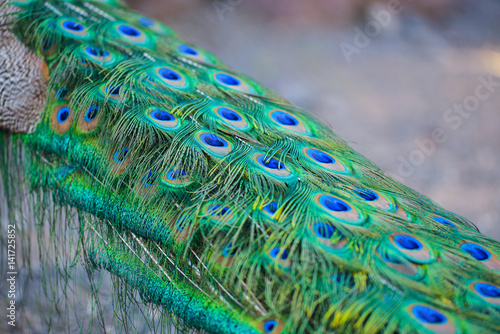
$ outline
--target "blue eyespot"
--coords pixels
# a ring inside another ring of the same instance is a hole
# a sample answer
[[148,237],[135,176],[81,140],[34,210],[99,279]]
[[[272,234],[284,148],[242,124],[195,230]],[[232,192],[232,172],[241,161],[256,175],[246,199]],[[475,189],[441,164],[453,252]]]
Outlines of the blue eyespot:
[[477,260],[479,261],[483,261],[487,260],[491,257],[491,253],[486,249],[481,246],[478,245],[473,243],[465,243],[461,245],[460,249],[465,252],[466,252]]
[[164,79],[168,80],[175,81],[181,80],[181,75],[175,71],[167,68],[161,68],[158,72],[160,76]]
[[228,243],[224,248],[222,252],[222,255],[225,257],[231,257],[235,255],[237,250],[233,248],[232,243]]
[[278,123],[285,126],[296,126],[300,123],[299,122],[295,117],[287,113],[277,110],[272,113],[272,118]]
[[200,138],[206,145],[214,147],[227,147],[228,145],[227,141],[220,137],[216,135],[212,134],[204,133],[206,134],[202,134]]
[[259,156],[257,159],[258,163],[270,169],[280,170],[285,168],[284,164],[278,161],[277,159],[273,158],[268,158],[263,155]]
[[145,188],[149,187],[153,184],[156,179],[157,175],[156,171],[152,171],[154,170],[150,171],[145,175],[142,180],[143,185]]
[[392,254],[388,252],[384,252],[384,254],[383,255],[380,251],[380,248],[377,248],[377,253],[381,255],[384,261],[387,262],[397,264],[402,264],[402,261],[401,261],[396,257]]
[[84,29],[83,25],[80,24],[74,21],[69,20],[65,20],[62,25],[65,29],[77,32],[83,31]]
[[317,162],[324,164],[331,164],[336,162],[334,158],[327,154],[321,151],[314,149],[310,149],[308,150],[307,151],[308,155]]
[[325,207],[329,210],[339,212],[346,212],[351,210],[351,207],[345,202],[337,198],[329,196],[321,196],[319,200],[321,205]]
[[89,122],[93,120],[97,116],[99,109],[99,107],[97,106],[90,106],[86,113],[84,118],[86,122]]
[[333,226],[329,224],[323,223],[317,223],[313,225],[313,229],[317,237],[325,239],[331,239],[336,230],[337,229]]
[[414,307],[413,306],[412,312],[415,317],[419,320],[425,323],[434,324],[442,324],[446,322],[447,322],[447,317],[445,315],[438,311],[426,306],[418,305]]
[[229,209],[230,208],[226,206],[221,209],[221,205],[217,205],[219,204],[209,207],[208,211],[211,216],[219,216],[217,217],[223,216],[230,213],[232,211]]
[[59,110],[57,115],[57,119],[58,123],[62,123],[66,122],[69,117],[71,111],[70,110],[68,107],[64,107],[60,109]]
[[242,120],[242,117],[237,113],[230,109],[226,108],[219,108],[218,111],[221,116],[228,120],[233,121],[238,121]]
[[456,228],[457,226],[448,220],[441,217],[433,217],[433,219],[437,222],[442,224],[445,225]]
[[137,29],[136,28],[129,25],[128,25],[123,24],[118,27],[119,32],[123,34],[124,35],[132,37],[137,37],[141,35],[141,32]]
[[177,220],[177,230],[182,231],[186,228],[189,223],[185,221],[187,221],[186,217],[182,217]]
[[150,115],[153,119],[159,121],[170,121],[175,120],[175,116],[174,116],[168,112],[163,110],[153,110]]
[[120,91],[120,86],[109,86],[105,87],[105,92],[106,94],[115,95],[119,95]]
[[95,57],[106,57],[110,55],[110,54],[108,51],[99,49],[100,48],[89,46],[88,45],[85,49],[86,52],[91,55]]
[[[274,247],[270,252],[270,256],[275,259],[276,259],[281,250],[280,247]],[[286,260],[288,257],[288,251],[285,249],[281,255],[281,259],[284,260]]]
[[401,235],[396,235],[394,238],[394,242],[400,247],[407,250],[419,250],[423,248],[423,246],[421,242],[415,238],[411,236],[403,234],[399,234]]
[[237,86],[241,84],[241,81],[235,77],[234,76],[223,73],[220,73],[216,75],[216,80],[223,84],[230,86]]
[[191,47],[186,45],[179,45],[178,47],[178,51],[184,54],[195,56],[196,56],[200,53],[198,51]]
[[402,264],[402,262],[397,258],[392,255],[388,254],[385,254],[383,257],[386,262],[397,264]]
[[125,160],[127,153],[128,155],[129,149],[127,148],[119,150],[118,150],[114,153],[113,158],[114,162],[118,163],[122,163]]
[[491,284],[485,283],[478,283],[474,285],[476,290],[481,296],[489,298],[500,298],[500,288]]
[[185,171],[181,170],[172,170],[168,172],[166,177],[168,178],[166,179],[173,181],[177,180],[186,176],[186,175]]
[[54,45],[54,41],[51,39],[45,39],[43,42],[42,48],[42,52],[45,53],[49,51]]
[[332,274],[330,277],[331,280],[337,282],[337,283],[341,283],[344,279],[344,275],[339,273],[337,274]]
[[139,22],[140,25],[144,27],[150,27],[155,25],[155,22],[152,20],[148,18],[144,17],[142,17]]
[[277,210],[277,202],[274,201],[264,206],[263,208],[267,213],[271,215],[271,216],[275,214]]
[[378,199],[379,198],[378,194],[373,191],[369,189],[365,188],[356,187],[355,189],[354,187],[354,192],[361,198],[367,201],[374,201]]
[[268,334],[273,332],[276,327],[277,327],[278,323],[276,320],[267,320],[264,324],[264,332]]
[[66,87],[62,87],[64,88],[61,88],[57,91],[56,96],[59,99],[64,99],[67,95],[69,91],[70,90]]

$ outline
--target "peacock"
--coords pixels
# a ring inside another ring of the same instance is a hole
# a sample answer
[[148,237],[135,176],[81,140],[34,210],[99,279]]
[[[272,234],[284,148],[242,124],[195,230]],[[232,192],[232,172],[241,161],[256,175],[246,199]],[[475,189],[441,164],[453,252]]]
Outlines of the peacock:
[[[26,251],[43,254],[44,247],[52,247],[68,265],[59,275],[82,263],[92,283],[91,295],[112,291],[116,299],[114,317],[120,326],[111,331],[137,332],[141,321],[145,321],[147,331],[165,332],[248,333],[500,333],[500,243],[481,234],[471,222],[436,205],[432,200],[385,175],[379,168],[348,146],[330,128],[284,98],[250,78],[232,70],[212,54],[181,39],[170,27],[128,9],[120,0],[13,0],[2,3],[0,93],[0,158],[2,190],[0,201],[2,224],[17,227],[18,239],[39,238],[39,249]],[[99,272],[111,273],[115,284],[109,288],[92,278]],[[110,331],[103,321],[79,331]],[[140,321],[130,316],[135,307],[147,307]],[[96,298],[94,312],[105,312]],[[49,229],[48,240],[42,237],[43,228]],[[70,233],[76,233],[76,241],[68,242]],[[56,231],[63,231],[54,243]],[[18,248],[29,246],[18,241]]]

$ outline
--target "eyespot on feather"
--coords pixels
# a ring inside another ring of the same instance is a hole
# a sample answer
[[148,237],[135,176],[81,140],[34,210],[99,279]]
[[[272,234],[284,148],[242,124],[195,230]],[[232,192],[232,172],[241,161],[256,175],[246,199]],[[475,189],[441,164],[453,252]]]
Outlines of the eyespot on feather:
[[139,25],[143,26],[148,28],[153,27],[156,25],[155,21],[149,18],[145,17],[141,17],[139,21]]
[[155,20],[142,16],[138,20],[137,24],[145,28],[150,29],[155,32],[164,35],[174,36],[176,34],[170,28],[160,23]]
[[200,52],[198,51],[193,47],[183,44],[182,44],[177,47],[178,51],[184,55],[191,56],[196,56],[200,54]]
[[224,248],[221,253],[222,254],[217,257],[216,261],[219,265],[223,265],[227,267],[231,266],[234,262],[234,258],[233,258],[237,251],[238,250],[234,247],[233,247],[232,243],[228,243]]
[[205,131],[201,131],[196,134],[196,138],[201,145],[204,150],[213,155],[217,157],[221,157],[225,156],[231,152],[232,148],[232,144],[227,141],[226,139],[221,136]]
[[126,169],[130,162],[130,153],[128,148],[122,148],[114,151],[111,151],[108,157],[109,164],[111,171],[112,174],[116,175],[120,175],[124,173]]
[[411,220],[411,218],[407,212],[400,206],[397,204],[395,204],[396,208],[395,214],[401,218],[405,220]]
[[136,192],[138,196],[150,197],[154,194],[156,193],[156,189],[158,176],[159,176],[157,171],[155,170],[150,170],[144,174],[136,186]]
[[257,327],[260,333],[265,334],[278,334],[283,332],[285,326],[284,325],[283,321],[280,320],[276,318],[269,318],[264,320],[263,320],[259,323]]
[[318,149],[310,147],[304,147],[301,151],[306,158],[316,164],[328,170],[336,173],[345,174],[350,174],[350,171],[338,158]]
[[245,117],[239,112],[233,108],[228,107],[218,106],[213,109],[215,115],[227,125],[231,127],[241,131],[247,131],[250,127]]
[[277,212],[278,206],[277,208],[277,203],[276,201],[272,201],[263,206],[262,210],[268,217],[273,218],[275,213]]
[[309,130],[303,122],[297,117],[286,111],[277,109],[272,109],[274,110],[269,111],[268,115],[271,120],[277,125],[282,128],[289,131],[303,135],[308,135],[310,134]]
[[177,187],[183,187],[187,186],[192,183],[191,179],[190,178],[186,173],[184,170],[175,169],[171,169],[164,173],[162,178],[162,182],[170,186]]
[[56,91],[55,96],[58,100],[68,100],[66,99],[70,94],[70,92],[68,88],[67,87],[63,87],[61,88],[60,88]]
[[292,263],[291,259],[289,258],[289,254],[287,249],[280,249],[282,248],[278,246],[270,248],[267,252],[268,257],[269,256],[272,261],[278,264],[283,267],[291,267]]
[[238,75],[227,72],[218,71],[213,74],[213,78],[218,85],[225,88],[239,92],[244,93],[251,94],[255,94],[255,89],[244,79],[239,77]]
[[42,73],[45,80],[47,83],[50,79],[50,76],[48,67],[46,62],[44,61],[42,61]]
[[176,89],[182,90],[188,88],[189,88],[190,84],[187,76],[184,72],[179,69],[171,67],[160,66],[155,68],[155,72],[158,80],[163,84],[171,88]]
[[52,113],[51,118],[51,128],[56,132],[61,135],[66,133],[70,128],[73,122],[74,118],[74,113],[67,104],[59,105],[55,107]]
[[458,244],[458,248],[463,252],[468,254],[472,258],[494,271],[500,272],[500,261],[497,255],[489,249],[477,243],[470,241],[463,241]]
[[145,188],[151,187],[155,182],[157,177],[157,172],[153,170],[152,170],[147,173],[144,176],[141,181],[142,186]]
[[[310,224],[309,228],[316,240],[326,247],[330,249],[343,249],[347,244],[347,239],[343,235],[338,232],[336,227],[328,223],[320,222],[318,223]],[[340,240],[336,243],[332,243],[331,239],[336,232],[340,236]]]
[[81,39],[86,39],[90,37],[89,32],[86,26],[81,22],[75,19],[69,18],[62,18],[58,20],[57,26],[62,33],[67,36],[72,38]]
[[193,234],[196,230],[195,223],[191,220],[185,217],[181,217],[177,219],[174,219],[172,224],[171,226],[173,233],[174,238],[179,242],[185,241],[187,239],[193,235]]
[[119,57],[112,51],[104,49],[99,48],[95,46],[87,45],[83,45],[80,50],[81,54],[86,58],[91,60],[100,65],[109,65],[115,62]]
[[178,117],[164,110],[153,107],[150,108],[146,109],[146,115],[149,120],[157,127],[163,130],[175,130],[179,128],[181,124]]
[[114,28],[119,37],[123,40],[139,46],[148,44],[150,41],[150,39],[146,33],[140,29],[130,24],[126,23],[118,23],[120,24],[115,24]]
[[103,115],[98,105],[91,105],[86,109],[81,112],[79,117],[78,124],[80,129],[84,132],[89,132],[95,129],[100,123],[102,121]]
[[469,286],[469,290],[476,295],[485,301],[494,305],[500,306],[500,287],[491,283],[484,281],[474,281]]
[[201,50],[197,47],[185,44],[178,44],[176,47],[176,52],[181,56],[194,61],[207,64],[212,64],[214,63],[208,56],[205,51]]
[[267,157],[263,154],[257,153],[253,155],[252,160],[260,169],[273,176],[280,178],[286,178],[291,176],[291,172],[290,168],[283,163],[274,158],[270,157]]
[[235,218],[233,210],[228,206],[223,205],[215,203],[211,203],[213,204],[208,204],[205,208],[205,213],[209,218],[212,222],[219,223],[226,225],[230,225],[234,223],[234,218]]
[[417,263],[433,263],[436,259],[435,255],[424,241],[419,240],[419,238],[408,233],[401,233],[395,233],[389,236],[389,240],[391,244],[403,254],[407,259]]
[[440,216],[435,215],[430,217],[438,223],[445,227],[457,229],[457,225],[449,220],[444,218]]
[[412,318],[415,321],[430,331],[435,333],[446,334],[454,334],[459,332],[457,327],[452,318],[451,318],[441,311],[434,308],[428,305],[414,303],[406,307],[406,311]]
[[363,187],[355,187],[353,190],[354,194],[359,198],[365,201],[367,204],[385,211],[395,212],[396,208],[395,204],[391,201],[386,196],[381,193],[369,188]]
[[328,194],[323,194],[322,193],[314,195],[314,202],[322,209],[328,213],[335,218],[343,222],[354,225],[362,225],[365,221],[364,216],[354,207],[349,204],[343,200],[339,198]]
[[376,253],[378,260],[385,264],[388,267],[394,271],[402,275],[406,276],[415,280],[419,280],[423,278],[425,273],[421,265],[417,265],[417,264],[410,261],[399,261],[398,259],[386,254],[382,255],[380,251],[380,247],[376,247]]
[[55,58],[51,56],[55,56],[57,51],[58,51],[58,47],[56,43],[55,43],[53,39],[47,39],[43,40],[39,49],[41,54],[46,58],[49,59]]
[[124,100],[124,96],[121,87],[116,85],[103,85],[100,90],[104,97],[111,101],[118,102],[120,102]]

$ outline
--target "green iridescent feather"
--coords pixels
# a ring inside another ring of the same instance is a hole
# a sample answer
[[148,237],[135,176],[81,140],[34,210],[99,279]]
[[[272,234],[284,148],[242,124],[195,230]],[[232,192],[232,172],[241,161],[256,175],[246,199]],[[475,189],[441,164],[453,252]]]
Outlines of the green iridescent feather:
[[[48,95],[41,122],[32,134],[3,136],[4,174],[4,186],[11,187],[16,163],[27,165],[24,178],[31,191],[77,213],[79,234],[78,251],[84,253],[89,273],[102,268],[117,276],[127,291],[137,291],[142,299],[136,303],[155,304],[175,320],[156,330],[165,331],[170,326],[216,333],[355,332],[378,333],[467,333],[500,331],[500,244],[480,234],[472,223],[435,205],[432,201],[390,178],[307,113],[251,79],[232,71],[214,56],[181,40],[171,29],[131,11],[118,1],[26,1],[12,2],[21,10],[13,15],[12,28],[18,39],[41,57],[48,68]],[[13,209],[17,206],[15,196],[7,202]]]

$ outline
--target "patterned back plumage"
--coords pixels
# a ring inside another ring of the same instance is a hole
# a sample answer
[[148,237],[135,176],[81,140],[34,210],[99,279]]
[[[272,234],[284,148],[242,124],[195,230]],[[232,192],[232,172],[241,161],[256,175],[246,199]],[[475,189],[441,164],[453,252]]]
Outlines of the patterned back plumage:
[[308,114],[255,81],[232,70],[208,52],[181,40],[170,28],[127,9],[119,1],[27,0],[11,2],[20,9],[12,18],[12,30],[19,40],[43,59],[47,78],[47,98],[41,120],[33,133],[16,136],[28,148],[26,176],[32,187],[52,193],[56,202],[91,214],[100,233],[85,245],[91,264],[112,272],[140,292],[145,301],[159,304],[188,327],[215,333],[354,332],[377,333],[468,333],[500,331],[500,244],[483,235],[469,221],[439,207],[429,199],[390,178]]

